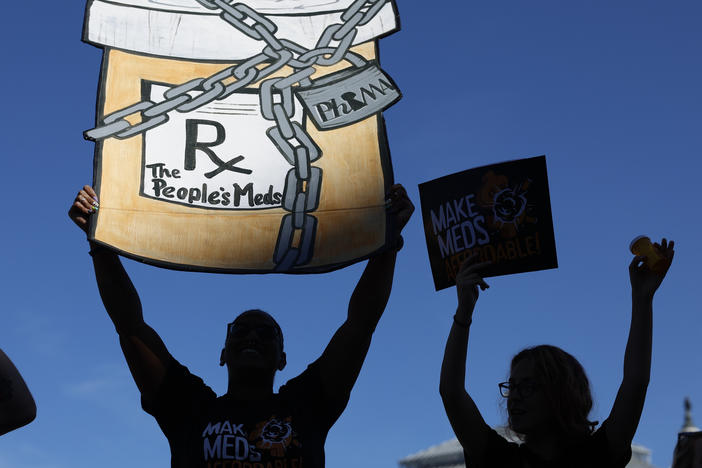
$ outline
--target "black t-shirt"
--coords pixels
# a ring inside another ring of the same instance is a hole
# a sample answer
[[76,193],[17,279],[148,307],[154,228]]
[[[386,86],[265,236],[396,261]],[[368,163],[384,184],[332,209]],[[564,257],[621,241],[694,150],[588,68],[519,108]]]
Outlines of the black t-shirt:
[[[541,459],[529,450],[525,445],[507,441],[495,431],[491,430],[488,438],[486,454],[487,467],[493,468],[625,468],[631,457],[631,447],[611,447],[606,436],[606,423],[580,443],[574,445],[565,453],[557,459],[547,461]],[[467,455],[464,451],[467,467],[471,468]]]
[[314,362],[302,374],[288,382],[266,400],[253,402],[237,401],[225,396],[219,397],[198,377],[191,374],[186,367],[174,361],[169,364],[164,381],[153,401],[141,400],[144,410],[155,417],[171,447],[171,468],[324,468],[324,445],[328,431],[346,406],[348,395],[326,396],[323,391],[318,365]]

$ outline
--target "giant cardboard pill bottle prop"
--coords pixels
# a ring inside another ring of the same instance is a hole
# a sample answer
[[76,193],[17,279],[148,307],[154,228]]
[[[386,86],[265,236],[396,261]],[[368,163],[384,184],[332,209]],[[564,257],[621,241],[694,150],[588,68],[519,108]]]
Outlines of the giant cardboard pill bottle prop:
[[393,181],[382,111],[400,98],[399,89],[378,65],[378,39],[398,29],[395,5],[388,0],[249,0],[239,3],[216,0],[91,0],[87,6],[83,40],[104,49],[97,108],[96,127],[85,134],[96,143],[94,181],[101,207],[91,223],[90,238],[129,257],[169,268],[227,272],[322,272],[348,265],[384,248],[391,233],[383,197]]

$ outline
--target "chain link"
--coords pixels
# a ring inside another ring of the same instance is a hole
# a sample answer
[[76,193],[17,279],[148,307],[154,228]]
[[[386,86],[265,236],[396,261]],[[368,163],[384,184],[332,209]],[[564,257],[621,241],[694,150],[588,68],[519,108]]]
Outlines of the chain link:
[[357,30],[353,29],[347,32],[339,42],[337,46],[331,46],[332,42],[335,41],[334,36],[343,29],[343,24],[332,24],[323,33],[314,49],[320,49],[330,47],[334,49],[334,52],[328,57],[321,56],[317,58],[317,64],[324,66],[330,66],[335,64],[342,60],[351,46],[357,34]]
[[[283,217],[273,259],[276,264],[276,271],[290,271],[294,266],[308,263],[312,259],[314,241],[318,222],[314,216],[308,215],[303,215],[302,229],[295,229],[293,222],[294,214],[283,215]],[[294,241],[295,231],[300,231],[300,241],[298,247],[291,247]]]
[[214,10],[218,8],[212,1],[208,0],[195,0],[199,3],[205,7],[209,9],[210,9]]
[[349,21],[358,13],[360,12],[364,15],[358,25],[364,25],[371,21],[384,5],[387,0],[356,0],[353,4],[349,6],[341,16],[341,20],[345,22]]
[[290,138],[284,138],[279,127],[272,127],[267,130],[267,136],[271,139],[281,152],[284,157],[291,165],[295,165],[296,152],[298,147],[305,147],[308,152],[311,161],[315,161],[322,156],[322,152],[308,134],[302,128],[299,123],[293,121],[291,124],[293,128],[294,136]]
[[[262,52],[238,64],[226,68],[206,78],[198,78],[167,90],[164,94],[164,100],[157,104],[148,99],[105,116],[102,125],[84,133],[85,137],[94,141],[112,137],[122,139],[137,135],[168,121],[168,112],[189,112],[226,97],[261,79],[260,92],[261,117],[276,124],[265,132],[292,168],[287,173],[281,208],[290,213],[283,216],[273,256],[276,271],[284,272],[309,262],[312,258],[318,220],[309,213],[317,210],[321,193],[322,169],[311,165],[322,156],[322,151],[300,124],[291,120],[295,113],[293,87],[311,85],[310,77],[316,72],[315,66],[330,66],[344,60],[359,68],[366,64],[364,57],[350,51],[359,27],[371,21],[389,0],[356,0],[341,15],[341,23],[332,24],[325,29],[312,50],[287,39],[276,37],[277,26],[271,21],[243,3],[229,3],[224,0],[195,0],[207,9],[220,11],[219,16],[243,34],[266,44]],[[264,79],[288,65],[294,72],[283,78]],[[133,125],[125,118],[141,112],[142,122]],[[203,91],[194,97],[190,94],[199,88]]]
[[[223,13],[219,16],[241,32],[256,40],[265,40],[260,31],[266,31],[265,34],[271,37],[277,32],[277,27],[274,23],[258,13],[253,9],[242,3],[231,5],[221,2],[227,6],[222,6]],[[248,24],[245,20],[252,20],[252,24]]]

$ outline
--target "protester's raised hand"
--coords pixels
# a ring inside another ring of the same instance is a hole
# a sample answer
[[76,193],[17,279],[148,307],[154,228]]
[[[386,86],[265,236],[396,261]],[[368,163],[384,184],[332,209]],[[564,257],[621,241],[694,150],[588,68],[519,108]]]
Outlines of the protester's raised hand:
[[470,319],[479,295],[479,287],[482,291],[490,287],[479,274],[481,270],[489,264],[489,262],[478,263],[479,254],[474,254],[466,259],[462,264],[456,276],[456,285],[458,300],[458,312],[466,315],[465,319]]
[[89,223],[89,217],[98,210],[99,206],[97,195],[91,186],[85,185],[78,193],[68,212],[69,217],[73,220],[73,222],[87,234]]
[[399,236],[402,230],[408,222],[414,212],[415,208],[408,196],[404,187],[399,184],[394,184],[387,193],[386,199],[388,204],[388,211],[394,218],[394,226],[396,230],[396,235]]
[[632,295],[639,297],[651,299],[662,282],[672,262],[674,255],[674,241],[667,241],[664,237],[660,244],[654,242],[653,246],[664,258],[662,265],[654,270],[645,265],[646,256],[635,256],[629,266],[629,271],[632,288]]

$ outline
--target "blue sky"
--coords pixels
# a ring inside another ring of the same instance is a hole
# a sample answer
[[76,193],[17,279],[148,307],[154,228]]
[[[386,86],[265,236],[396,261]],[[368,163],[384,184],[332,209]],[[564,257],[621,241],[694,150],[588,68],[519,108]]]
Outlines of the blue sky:
[[[702,258],[699,185],[702,138],[702,4],[693,1],[579,2],[537,1],[445,2],[442,8],[415,1],[399,1],[403,30],[381,41],[382,65],[404,92],[404,99],[386,113],[396,181],[403,183],[418,208],[418,183],[468,168],[516,158],[547,154],[559,269],[491,279],[491,288],[479,300],[469,343],[468,387],[490,425],[505,422],[496,384],[505,379],[510,357],[525,346],[549,342],[574,353],[589,373],[595,398],[594,419],[606,419],[619,384],[629,320],[628,242],[639,233],[676,240],[676,260],[654,302],[654,346],[651,384],[635,442],[652,448],[654,465],[667,468],[682,419],[682,399],[691,396],[698,425],[702,420],[702,376],[699,353],[702,324],[698,278]],[[2,18],[3,160],[1,195],[7,201],[1,238],[3,311],[0,320],[0,346],[22,371],[39,405],[36,422],[0,439],[0,468],[168,466],[168,445],[153,419],[141,411],[138,394],[121,355],[116,334],[99,300],[84,237],[65,214],[78,188],[91,180],[93,145],[81,137],[93,122],[101,51],[80,42],[84,2],[70,2],[8,2]],[[453,437],[438,395],[439,365],[456,303],[453,289],[434,293],[419,211],[405,228],[405,247],[399,257],[393,293],[348,406],[326,441],[328,467],[392,467],[404,456]],[[173,355],[222,394],[226,388],[226,374],[217,364],[227,322],[240,311],[256,306],[272,312],[284,329],[289,365],[277,378],[277,386],[297,374],[320,353],[345,316],[346,305],[363,264],[321,276],[235,276],[174,272],[127,261],[126,266],[141,294],[146,320],[160,333]]]

